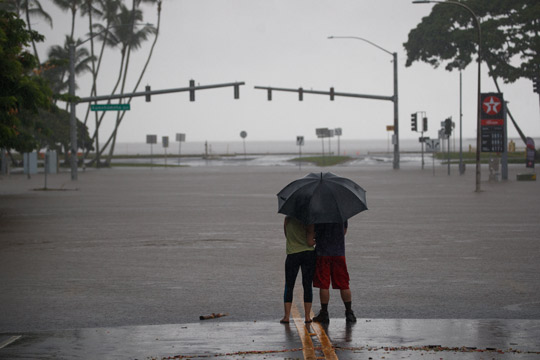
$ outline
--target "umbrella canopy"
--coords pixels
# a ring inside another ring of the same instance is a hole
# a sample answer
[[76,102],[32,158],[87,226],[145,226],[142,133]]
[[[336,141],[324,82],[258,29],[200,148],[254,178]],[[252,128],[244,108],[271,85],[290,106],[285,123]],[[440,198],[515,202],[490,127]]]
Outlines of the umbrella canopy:
[[278,212],[287,215],[294,217],[306,224],[327,223],[334,223],[343,222],[355,215],[367,209],[365,190],[350,179],[338,176],[332,173],[329,172],[325,173],[311,173],[300,179],[294,181],[287,185],[277,194],[278,200]]

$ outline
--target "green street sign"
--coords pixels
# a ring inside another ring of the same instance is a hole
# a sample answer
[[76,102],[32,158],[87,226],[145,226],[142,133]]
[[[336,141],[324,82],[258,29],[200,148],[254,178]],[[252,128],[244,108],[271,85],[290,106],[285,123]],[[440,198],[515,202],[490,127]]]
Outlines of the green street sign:
[[124,104],[91,104],[91,111],[123,111],[130,110],[130,106],[129,102]]

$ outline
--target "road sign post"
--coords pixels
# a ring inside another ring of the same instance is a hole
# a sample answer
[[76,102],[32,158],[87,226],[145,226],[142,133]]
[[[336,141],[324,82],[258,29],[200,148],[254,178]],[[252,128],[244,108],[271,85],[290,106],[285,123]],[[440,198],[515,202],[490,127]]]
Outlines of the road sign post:
[[298,165],[299,163],[299,168],[301,171],[301,154],[302,156],[301,148],[304,144],[304,136],[297,136],[297,138],[296,143],[299,148],[299,160]]
[[167,167],[167,149],[169,145],[169,137],[167,136],[163,136],[162,139],[162,145],[164,149],[164,155],[165,163],[165,167]]
[[426,151],[428,152],[432,152],[433,175],[434,177],[435,173],[435,168],[434,164],[435,154],[438,150],[439,152],[440,143],[440,139],[428,139],[426,142]]
[[157,142],[157,135],[146,135],[146,143],[151,145],[151,168],[153,168],[153,144],[156,144]]
[[181,151],[181,143],[184,142],[185,142],[185,138],[186,134],[184,133],[177,133],[176,136],[176,140],[179,144],[179,152],[178,161],[178,165],[180,165]]

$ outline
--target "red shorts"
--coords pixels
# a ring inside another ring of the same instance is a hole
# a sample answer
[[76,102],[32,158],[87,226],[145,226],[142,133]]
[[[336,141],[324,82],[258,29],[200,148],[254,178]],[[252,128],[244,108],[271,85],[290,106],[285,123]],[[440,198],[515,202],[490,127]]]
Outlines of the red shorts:
[[329,289],[331,280],[333,289],[340,289],[342,290],[349,289],[349,276],[346,263],[345,256],[318,256],[317,259],[315,274],[313,282],[314,287],[325,289]]

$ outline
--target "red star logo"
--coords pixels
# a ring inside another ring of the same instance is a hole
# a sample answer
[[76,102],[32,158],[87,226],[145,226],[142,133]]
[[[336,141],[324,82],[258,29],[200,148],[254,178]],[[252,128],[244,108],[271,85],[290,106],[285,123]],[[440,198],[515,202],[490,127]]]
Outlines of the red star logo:
[[489,115],[495,115],[499,113],[501,109],[501,102],[497,97],[493,96],[488,96],[490,97],[485,98],[483,104],[482,104],[484,112]]

